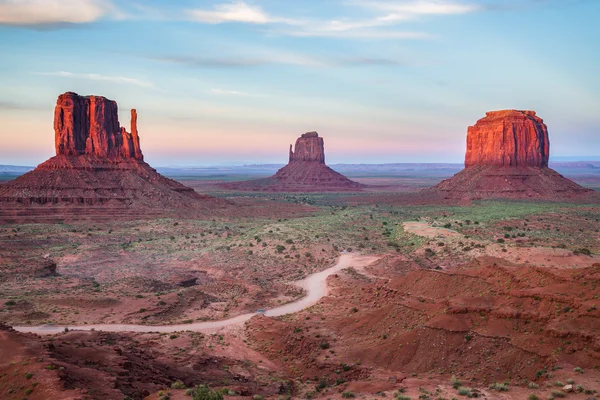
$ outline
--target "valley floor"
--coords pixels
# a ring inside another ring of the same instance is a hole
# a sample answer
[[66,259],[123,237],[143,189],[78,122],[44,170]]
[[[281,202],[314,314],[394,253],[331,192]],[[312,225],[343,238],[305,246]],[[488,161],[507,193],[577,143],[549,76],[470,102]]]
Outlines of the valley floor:
[[[230,398],[350,398],[445,399],[473,397],[500,399],[594,398],[600,387],[600,312],[597,308],[600,278],[600,211],[599,205],[488,201],[461,206],[408,205],[375,195],[368,202],[353,194],[290,194],[212,193],[271,212],[197,219],[178,218],[111,222],[69,222],[46,224],[12,224],[0,226],[0,319],[5,325],[0,332],[0,398],[13,399],[165,399],[190,398],[182,388],[204,384]],[[337,264],[342,251],[349,260],[360,253],[361,258],[327,277],[327,295],[284,316],[269,315],[269,311],[303,298],[312,291],[293,284]],[[41,336],[12,331],[8,326],[41,326],[77,326],[129,324],[145,327],[143,332],[70,331]],[[201,324],[242,316],[240,323],[199,332]],[[159,332],[151,327],[179,325],[175,332]]]

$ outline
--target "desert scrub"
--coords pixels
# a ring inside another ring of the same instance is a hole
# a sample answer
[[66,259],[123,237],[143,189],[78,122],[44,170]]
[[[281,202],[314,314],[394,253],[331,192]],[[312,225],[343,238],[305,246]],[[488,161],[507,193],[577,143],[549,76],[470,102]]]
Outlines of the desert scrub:
[[527,399],[530,400],[540,400],[538,396],[534,394],[530,394]]
[[329,342],[325,341],[321,342],[319,346],[321,347],[319,348],[326,350],[324,349],[329,349],[330,347],[330,346]]
[[452,387],[455,389],[459,389],[462,385],[461,381],[455,376],[452,376],[451,381]]
[[181,381],[176,381],[171,384],[171,389],[187,389],[187,386]]
[[463,387],[459,387],[458,389],[458,393],[460,396],[471,397],[471,389],[469,388]]
[[356,395],[352,392],[343,392],[342,394],[342,398],[354,398],[355,396]]
[[497,382],[491,385],[490,385],[489,389],[494,390],[501,392],[505,392],[509,390],[508,384],[506,383],[499,383]]
[[223,394],[217,391],[213,390],[209,388],[205,385],[200,385],[192,389],[189,390],[185,393],[192,396],[192,400],[223,400]]

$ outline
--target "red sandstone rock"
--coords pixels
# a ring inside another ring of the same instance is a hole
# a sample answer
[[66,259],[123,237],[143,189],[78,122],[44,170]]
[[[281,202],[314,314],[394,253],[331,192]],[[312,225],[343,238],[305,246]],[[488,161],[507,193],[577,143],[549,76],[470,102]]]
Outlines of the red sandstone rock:
[[542,119],[536,116],[535,111],[504,110],[485,113],[486,117],[479,120],[476,125],[468,128],[465,167],[470,167],[478,165],[515,166],[548,167],[549,143],[547,128]]
[[594,191],[585,188],[569,180],[548,167],[549,143],[547,128],[542,119],[536,116],[534,111],[505,110],[489,112],[473,126],[468,128],[465,169],[449,179],[443,181],[433,188],[424,190],[421,194],[424,198],[435,197],[465,200],[499,198],[521,199],[566,200],[578,200],[584,197],[594,202],[598,202],[598,197],[594,195]]
[[42,163],[34,170],[0,186],[0,220],[12,221],[14,215],[39,216],[41,220],[60,213],[75,218],[95,218],[99,216],[113,218],[135,218],[185,212],[194,213],[221,208],[229,203],[209,196],[198,194],[192,189],[161,175],[143,160],[137,126],[137,110],[131,110],[131,134],[119,125],[116,102],[97,96],[80,96],[70,91],[59,96],[55,110],[54,123],[57,155]]
[[323,139],[319,137],[317,132],[309,132],[304,134],[299,138],[297,140],[295,144],[295,151],[292,151],[292,147],[290,144],[290,153],[289,162],[317,162],[321,164],[325,164],[324,145]]
[[309,192],[332,191],[354,191],[359,190],[365,186],[353,181],[325,165],[324,142],[317,132],[307,132],[297,139],[294,150],[290,144],[289,157],[289,163],[278,171],[273,177],[248,181],[227,183],[219,186],[229,189],[238,190],[284,192]]
[[116,102],[100,96],[81,96],[72,92],[68,92],[59,96],[56,104],[54,121],[56,154],[70,156],[87,155],[110,158],[132,158],[143,160],[143,156],[140,147],[136,124],[137,116],[136,112],[132,109],[131,133],[120,127],[118,116],[118,108]]

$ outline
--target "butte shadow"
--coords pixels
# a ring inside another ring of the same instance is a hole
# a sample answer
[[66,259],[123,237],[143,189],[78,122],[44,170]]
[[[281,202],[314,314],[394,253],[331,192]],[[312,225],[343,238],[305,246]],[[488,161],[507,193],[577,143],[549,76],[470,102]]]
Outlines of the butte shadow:
[[289,157],[289,163],[278,171],[274,176],[266,178],[240,182],[233,182],[218,185],[222,188],[231,190],[252,191],[287,192],[338,192],[359,191],[366,186],[353,181],[333,170],[325,164],[324,142],[317,132],[307,132],[297,139],[293,150],[290,144]]
[[98,96],[80,96],[69,91],[59,96],[55,108],[54,122],[56,155],[40,165],[34,170],[12,181],[0,186],[0,221],[9,222],[36,221],[40,222],[64,219],[134,219],[158,216],[208,214],[226,206],[228,202],[197,193],[192,189],[161,175],[144,161],[137,128],[137,110],[131,110],[131,133],[119,125],[117,102]]
[[432,188],[424,190],[418,194],[421,199],[432,200],[524,199],[554,201],[599,202],[600,198],[597,192],[583,187],[568,179],[548,167],[550,145],[547,127],[534,111],[503,110],[489,112],[473,126],[468,128],[465,167],[462,171]]

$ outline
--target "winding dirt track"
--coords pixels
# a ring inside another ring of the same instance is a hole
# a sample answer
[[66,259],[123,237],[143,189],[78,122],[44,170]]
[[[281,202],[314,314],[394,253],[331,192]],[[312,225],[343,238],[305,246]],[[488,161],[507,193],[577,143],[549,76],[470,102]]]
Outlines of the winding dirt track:
[[[169,333],[181,331],[194,331],[208,333],[224,328],[236,325],[240,325],[249,320],[258,313],[248,313],[224,320],[203,322],[180,325],[163,325],[159,326],[124,324],[108,324],[67,326],[49,325],[13,327],[16,331],[43,335],[63,332],[67,328],[71,330],[93,330],[111,332],[135,332],[146,333],[150,332]],[[359,267],[365,266],[375,261],[378,257],[363,256],[356,254],[342,254],[335,265],[323,271],[313,274],[302,280],[292,283],[306,290],[307,295],[299,300],[266,311],[262,314],[271,317],[275,317],[298,312],[314,305],[328,293],[326,281],[329,276],[350,266]]]

